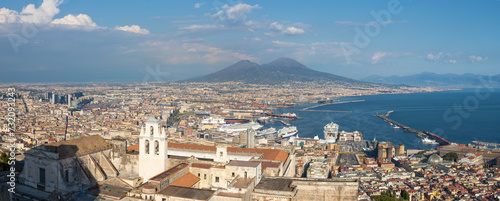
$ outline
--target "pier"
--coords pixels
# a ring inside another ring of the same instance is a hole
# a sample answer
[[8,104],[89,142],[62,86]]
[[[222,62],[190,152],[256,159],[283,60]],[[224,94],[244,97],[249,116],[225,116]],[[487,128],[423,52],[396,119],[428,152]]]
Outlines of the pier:
[[352,112],[350,111],[342,111],[326,110],[312,110],[312,109],[323,106],[336,104],[353,103],[358,102],[362,102],[366,100],[354,100],[352,101],[347,101],[339,102],[327,103],[313,106],[301,109],[300,111],[308,111],[325,112]]
[[286,126],[289,126],[292,125],[282,120],[279,120],[280,122]]
[[432,139],[436,140],[440,145],[450,145],[451,143],[445,139],[433,133],[426,131],[421,131],[413,129],[400,123],[388,118],[388,116],[394,111],[390,111],[383,115],[380,115],[378,114],[374,116],[376,116],[382,119],[388,123],[399,127],[399,128],[403,129],[403,131],[411,133],[416,133],[418,137],[422,137],[425,135]]

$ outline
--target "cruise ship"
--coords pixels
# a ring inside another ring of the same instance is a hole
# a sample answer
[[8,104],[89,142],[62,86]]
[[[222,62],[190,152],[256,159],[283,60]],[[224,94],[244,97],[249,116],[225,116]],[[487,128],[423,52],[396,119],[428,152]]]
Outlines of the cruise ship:
[[256,137],[266,136],[268,135],[272,135],[272,134],[276,133],[276,129],[272,127],[271,128],[265,129],[261,131],[258,131]]
[[335,143],[338,136],[338,131],[339,125],[335,123],[332,122],[328,124],[324,127],[324,137],[327,143]]
[[435,140],[433,140],[426,137],[427,138],[422,139],[422,143],[425,144],[440,144]]
[[225,124],[221,125],[218,129],[218,131],[222,132],[226,132],[230,134],[233,133],[245,131],[249,129],[257,130],[262,128],[263,126],[255,122],[251,122],[249,123],[242,123],[244,124],[239,123],[229,124]]
[[284,138],[291,137],[289,136],[294,136],[298,131],[296,127],[294,126],[290,126],[292,127],[285,127],[279,130],[278,132],[279,136],[280,136]]

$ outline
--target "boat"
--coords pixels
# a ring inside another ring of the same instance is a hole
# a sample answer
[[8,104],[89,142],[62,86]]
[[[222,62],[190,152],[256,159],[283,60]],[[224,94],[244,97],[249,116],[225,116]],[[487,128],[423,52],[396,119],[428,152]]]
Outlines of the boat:
[[335,123],[332,122],[325,125],[324,130],[324,137],[328,144],[329,143],[335,143],[338,136],[338,131],[339,125]]
[[290,137],[296,135],[298,131],[296,127],[294,126],[290,126],[292,127],[285,127],[279,130],[278,132],[279,136],[283,137],[284,138]]
[[298,116],[294,113],[283,113],[281,116],[288,118],[295,118]]
[[395,124],[393,128],[395,129],[399,129],[400,127],[396,125]]
[[423,139],[422,138],[422,143],[425,144],[440,144],[435,140],[430,139],[426,137]]
[[245,131],[249,129],[257,130],[262,128],[263,126],[255,122],[251,122],[249,123],[241,123],[225,124],[221,125],[217,130],[221,132],[225,132],[229,133],[240,132]]
[[258,131],[256,137],[266,136],[268,135],[272,135],[272,134],[276,133],[276,129],[272,127],[271,128],[265,129],[261,131]]

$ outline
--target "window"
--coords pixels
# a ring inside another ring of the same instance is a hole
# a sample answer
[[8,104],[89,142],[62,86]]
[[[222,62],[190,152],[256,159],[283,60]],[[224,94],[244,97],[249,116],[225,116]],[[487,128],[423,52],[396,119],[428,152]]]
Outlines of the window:
[[247,178],[247,172],[245,170],[244,174],[244,178]]
[[150,135],[153,136],[154,134],[154,130],[153,126],[150,126]]
[[207,177],[206,174],[204,174],[204,178],[206,181]]
[[235,177],[235,173],[233,171],[232,173],[232,177]]
[[220,156],[222,159],[223,155],[223,152],[220,152]]
[[166,198],[162,198],[162,201],[166,201]]
[[45,184],[45,178],[46,180],[45,175],[45,169],[43,168],[39,168],[39,183],[44,184]]
[[155,142],[155,155],[159,155],[159,143],[156,139]]
[[201,175],[200,174],[199,172],[198,175],[199,179]]
[[69,170],[65,170],[65,182],[69,182]]
[[215,177],[215,182],[219,182],[219,177]]
[[145,153],[148,154],[149,154],[149,140],[145,140]]

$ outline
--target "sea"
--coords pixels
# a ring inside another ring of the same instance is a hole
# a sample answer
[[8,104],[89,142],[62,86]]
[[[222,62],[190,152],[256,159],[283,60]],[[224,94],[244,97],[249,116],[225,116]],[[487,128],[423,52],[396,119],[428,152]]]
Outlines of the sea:
[[[394,127],[374,115],[379,114],[384,114],[389,111],[393,111],[389,118],[417,130],[426,130],[439,135],[451,142],[463,144],[468,144],[475,140],[485,142],[500,143],[500,88],[469,88],[468,89],[421,93],[403,94],[388,94],[337,98],[335,102],[344,102],[356,100],[363,100],[365,101],[339,104],[331,104],[313,108],[317,110],[342,111],[342,112],[310,111],[301,111],[301,109],[321,104],[311,103],[285,108],[277,108],[273,113],[296,113],[301,119],[287,120],[292,125],[297,127],[299,138],[313,138],[316,134],[323,140],[323,129],[326,124],[333,122],[339,124],[339,132],[343,130],[348,132],[357,131],[361,132],[365,140],[390,141],[394,144],[404,143],[407,149],[431,149],[439,145],[426,145],[413,133],[409,133]],[[265,124],[264,128],[274,127],[279,129],[285,126],[278,121]]]

